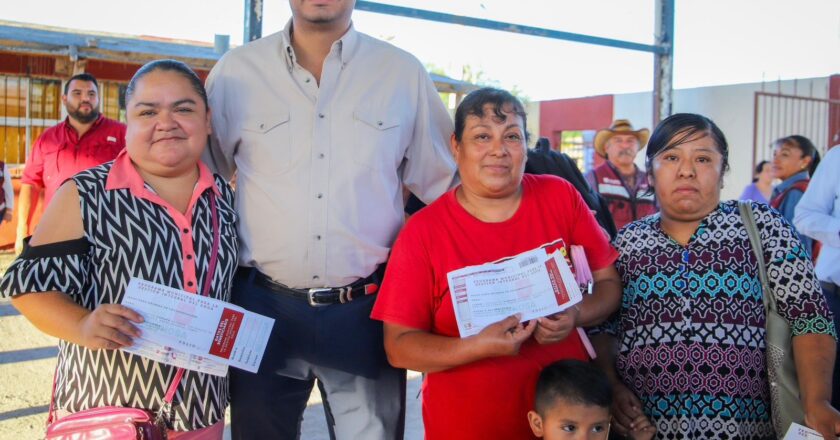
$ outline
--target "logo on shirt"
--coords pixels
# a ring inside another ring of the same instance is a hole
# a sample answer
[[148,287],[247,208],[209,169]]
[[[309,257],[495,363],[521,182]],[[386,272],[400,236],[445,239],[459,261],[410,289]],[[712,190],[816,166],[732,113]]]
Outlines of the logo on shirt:
[[106,140],[109,142],[116,143],[117,141],[116,137],[112,136],[107,136]]

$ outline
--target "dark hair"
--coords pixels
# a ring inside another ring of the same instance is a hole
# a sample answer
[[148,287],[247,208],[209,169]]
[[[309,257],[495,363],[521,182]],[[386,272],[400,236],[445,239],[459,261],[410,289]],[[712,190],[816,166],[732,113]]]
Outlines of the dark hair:
[[135,91],[138,81],[142,79],[145,75],[158,70],[175,72],[188,80],[191,86],[198,95],[202,98],[205,108],[209,108],[207,94],[203,84],[195,72],[186,64],[180,61],[171,59],[153,60],[138,69],[130,81],[125,91],[125,102],[127,103],[131,98]]
[[[512,107],[512,113],[521,117],[523,122],[523,128],[527,126],[527,118],[525,110],[520,100],[507,91],[490,87],[486,87],[474,91],[468,94],[457,107],[455,114],[455,139],[460,142],[464,131],[466,118],[471,115],[481,117],[485,117],[484,108],[487,104],[492,104],[494,115],[505,121],[505,107],[509,105]],[[525,130],[526,143],[530,135]]]
[[64,95],[67,95],[69,88],[71,82],[77,80],[79,81],[92,82],[98,91],[98,83],[95,77],[88,73],[81,73],[75,75],[68,79],[64,86]]
[[787,144],[798,149],[802,152],[802,158],[807,156],[812,159],[808,169],[809,175],[813,175],[820,161],[820,155],[817,149],[809,139],[800,135],[793,135],[781,138],[775,141],[774,144],[779,146]]
[[754,176],[752,180],[753,184],[759,180],[758,176],[762,173],[764,166],[769,164],[769,160],[761,160],[756,166],[754,172]]
[[699,137],[698,134],[711,137],[723,158],[722,175],[729,170],[728,153],[728,144],[723,133],[712,120],[699,114],[683,113],[678,113],[668,117],[659,123],[651,135],[647,145],[646,156],[646,166],[648,175],[652,175],[652,162],[654,157],[661,153]]
[[592,363],[575,360],[563,360],[551,364],[544,368],[540,374],[536,385],[535,409],[539,414],[544,415],[546,411],[553,407],[558,399],[573,403],[608,408],[612,405],[612,387],[605,373]]

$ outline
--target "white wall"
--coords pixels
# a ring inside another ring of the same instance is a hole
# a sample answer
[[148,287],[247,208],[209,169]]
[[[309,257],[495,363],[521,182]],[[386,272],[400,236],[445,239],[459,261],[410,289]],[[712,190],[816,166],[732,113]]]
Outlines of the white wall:
[[527,125],[526,129],[530,136],[530,141],[527,146],[531,147],[534,146],[540,135],[540,101],[532,101],[525,104],[525,107],[527,119]]
[[[675,90],[673,97],[673,113],[688,112],[701,114],[710,118],[720,127],[727,139],[729,146],[729,159],[731,170],[725,178],[722,199],[733,199],[738,197],[745,186],[750,183],[752,176],[753,123],[754,113],[754,93],[763,89],[761,83],[731,85]],[[643,127],[651,128],[652,116],[652,98],[650,92],[614,95],[614,119],[629,119],[636,128]],[[764,91],[775,93],[794,94],[794,86],[799,96],[810,96],[827,100],[829,81],[828,77],[764,83]],[[644,163],[644,152],[640,152],[637,162]]]

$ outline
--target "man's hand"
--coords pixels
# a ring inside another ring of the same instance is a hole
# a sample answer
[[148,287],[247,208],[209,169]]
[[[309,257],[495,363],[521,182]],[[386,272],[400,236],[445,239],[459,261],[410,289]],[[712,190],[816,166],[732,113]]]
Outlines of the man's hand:
[[538,325],[534,333],[534,337],[537,342],[544,345],[559,342],[566,338],[575,327],[579,313],[579,309],[576,305],[561,312],[541,318],[537,320]]
[[132,322],[139,323],[143,322],[142,316],[127,307],[117,304],[102,304],[79,320],[78,341],[71,341],[83,346],[92,350],[105,349],[119,349],[133,344],[133,338],[140,336],[141,332]]
[[33,198],[36,205],[39,194],[39,188],[29,184],[22,183],[20,188],[17,202],[15,207],[18,214],[18,222],[16,230],[15,249],[15,254],[20,254],[23,249],[23,240],[29,234],[30,209],[33,205]]
[[840,432],[840,412],[833,408],[828,401],[818,401],[820,402],[809,403],[804,405],[805,417],[805,421],[806,425],[820,433],[824,439],[836,439]]
[[485,328],[478,334],[472,337],[477,344],[481,344],[484,352],[488,353],[488,357],[493,356],[509,356],[518,354],[521,344],[531,336],[537,326],[536,320],[532,320],[526,325],[520,323],[521,314],[515,314],[490,325]]

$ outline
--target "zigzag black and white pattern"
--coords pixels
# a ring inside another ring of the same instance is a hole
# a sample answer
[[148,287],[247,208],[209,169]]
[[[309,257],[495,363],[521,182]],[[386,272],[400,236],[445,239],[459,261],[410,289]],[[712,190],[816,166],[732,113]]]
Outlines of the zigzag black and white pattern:
[[[105,190],[105,185],[112,163],[107,163],[74,176],[80,194],[85,237],[92,244],[88,253],[26,260],[18,259],[9,269],[2,288],[8,294],[57,290],[68,293],[80,305],[92,309],[103,303],[119,303],[132,276],[180,289],[184,287],[180,231],[165,207],[132,195],[129,189]],[[93,351],[61,340],[56,388],[56,402],[59,408],[72,412],[99,406],[114,405],[159,410],[165,391],[175,373],[175,368],[118,350]],[[223,418],[228,398],[228,382],[226,378],[188,371],[180,382],[173,404],[173,427],[177,430],[192,430],[210,426]],[[237,262],[237,233],[232,189],[217,175],[215,180],[222,196],[216,198],[221,236],[218,258],[210,295],[228,302]],[[192,214],[192,237],[194,241],[197,286],[204,286],[213,238],[209,190],[197,201]]]

